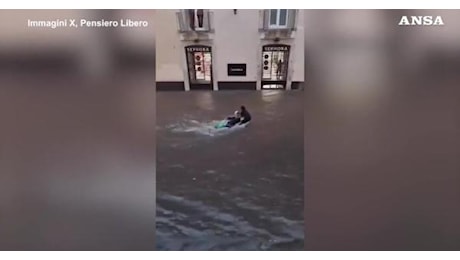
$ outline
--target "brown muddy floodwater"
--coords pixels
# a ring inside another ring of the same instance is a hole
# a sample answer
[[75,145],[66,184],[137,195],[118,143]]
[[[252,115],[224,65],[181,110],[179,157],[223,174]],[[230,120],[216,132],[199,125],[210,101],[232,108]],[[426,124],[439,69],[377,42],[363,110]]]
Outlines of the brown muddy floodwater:
[[[302,250],[304,246],[303,203],[303,91],[297,91],[242,91],[210,92],[157,92],[157,194],[156,239],[157,250]],[[213,120],[219,120],[233,113],[241,105],[245,105],[252,115],[252,121],[247,128],[213,133]]]

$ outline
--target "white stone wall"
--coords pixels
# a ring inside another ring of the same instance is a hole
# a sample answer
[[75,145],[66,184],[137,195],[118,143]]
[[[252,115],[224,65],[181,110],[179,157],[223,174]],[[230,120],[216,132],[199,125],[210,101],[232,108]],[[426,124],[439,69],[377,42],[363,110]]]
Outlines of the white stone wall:
[[[261,76],[260,67],[262,60],[262,45],[267,44],[273,44],[273,41],[262,40],[259,31],[259,25],[261,17],[261,10],[248,10],[238,9],[235,15],[233,9],[227,10],[215,10],[209,10],[213,13],[212,26],[215,32],[211,34],[212,40],[201,44],[210,45],[213,50],[213,72],[214,82],[223,81],[260,81]],[[195,44],[191,42],[184,43],[181,39],[178,29],[176,14],[179,10],[157,10],[155,18],[156,20],[156,81],[184,81],[184,78],[187,74],[183,71],[186,69],[185,65],[184,44]],[[304,21],[303,10],[300,10],[297,19],[297,29],[294,39],[282,40],[278,43],[291,45],[291,60],[290,69],[292,73],[290,80],[304,82]],[[247,63],[247,75],[240,77],[227,76],[227,63]]]

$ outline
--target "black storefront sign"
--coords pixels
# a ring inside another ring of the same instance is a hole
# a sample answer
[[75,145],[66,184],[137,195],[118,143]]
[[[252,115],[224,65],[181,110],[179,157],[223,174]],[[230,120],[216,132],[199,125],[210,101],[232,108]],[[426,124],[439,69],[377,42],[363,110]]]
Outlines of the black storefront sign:
[[227,64],[227,70],[228,76],[246,76],[246,64],[238,63],[240,64]]
[[263,46],[263,51],[283,51],[288,52],[290,50],[290,46],[288,45],[265,45],[267,46]]
[[211,52],[211,48],[207,46],[188,46],[190,47],[186,47],[186,51],[189,52],[193,53],[194,52]]

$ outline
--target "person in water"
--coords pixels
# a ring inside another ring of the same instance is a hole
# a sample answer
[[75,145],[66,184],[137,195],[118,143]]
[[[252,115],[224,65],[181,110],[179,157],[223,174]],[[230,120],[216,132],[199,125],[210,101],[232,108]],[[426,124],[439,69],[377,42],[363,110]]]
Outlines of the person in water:
[[241,106],[241,110],[239,114],[240,114],[241,119],[239,124],[244,124],[250,121],[251,120],[251,116],[250,114],[245,107],[246,106]]
[[227,122],[226,127],[232,127],[237,124],[241,121],[241,116],[239,111],[235,111],[234,116],[231,116],[227,118]]

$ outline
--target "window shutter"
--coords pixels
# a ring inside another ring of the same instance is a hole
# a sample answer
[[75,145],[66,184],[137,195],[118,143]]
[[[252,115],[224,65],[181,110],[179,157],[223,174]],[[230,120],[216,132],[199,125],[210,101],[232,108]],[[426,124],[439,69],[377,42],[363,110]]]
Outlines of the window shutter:
[[263,18],[263,29],[268,29],[269,27],[269,17],[270,11],[269,9],[265,9],[264,11]]
[[293,29],[295,28],[296,19],[297,11],[298,10],[289,9],[288,12],[288,20],[287,27]]

